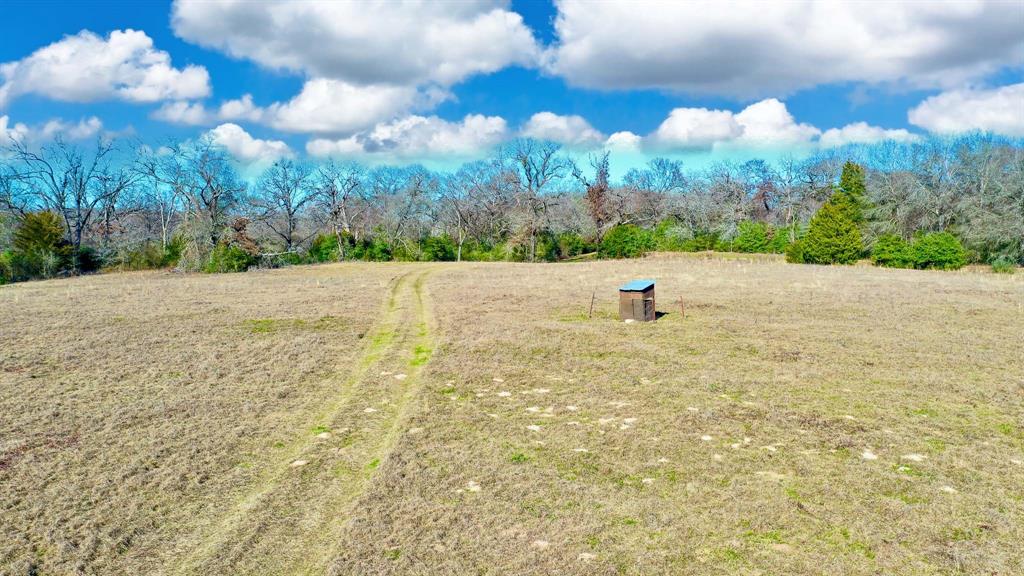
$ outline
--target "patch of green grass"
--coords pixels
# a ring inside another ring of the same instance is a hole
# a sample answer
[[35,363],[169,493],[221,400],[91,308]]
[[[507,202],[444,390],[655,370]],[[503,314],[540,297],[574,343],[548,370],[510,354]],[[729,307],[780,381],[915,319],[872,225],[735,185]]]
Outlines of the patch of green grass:
[[775,544],[782,543],[783,541],[781,534],[776,530],[765,531],[749,530],[743,534],[743,539],[747,542],[753,544]]
[[925,441],[931,451],[936,452],[941,452],[945,450],[947,446],[947,444],[944,440],[936,438],[926,438]]
[[380,459],[379,458],[375,458],[372,460],[367,464],[366,469],[371,471],[374,470],[379,467],[380,463]]
[[714,551],[715,558],[720,561],[731,564],[739,564],[744,560],[741,552],[731,547],[726,548],[721,548]]
[[331,432],[329,428],[323,425],[317,425],[311,429],[311,434],[316,435],[327,432]]
[[401,555],[401,550],[396,548],[394,549],[390,549],[383,552],[384,557],[390,560],[395,561],[399,559]]
[[515,452],[509,459],[509,461],[515,464],[519,464],[527,462],[531,459],[528,455],[522,452]]

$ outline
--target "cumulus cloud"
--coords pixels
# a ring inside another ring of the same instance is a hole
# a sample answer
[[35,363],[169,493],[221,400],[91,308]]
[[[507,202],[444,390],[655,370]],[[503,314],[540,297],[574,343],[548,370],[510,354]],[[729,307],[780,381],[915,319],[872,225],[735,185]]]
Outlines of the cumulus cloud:
[[390,122],[379,124],[368,132],[341,139],[313,139],[307,145],[307,152],[314,156],[352,156],[374,154],[400,159],[447,156],[458,157],[471,157],[485,152],[508,138],[509,133],[506,121],[498,116],[468,115],[459,122],[450,122],[434,116],[428,117],[412,115]]
[[307,81],[298,95],[289,101],[271,105],[266,111],[265,117],[268,124],[282,131],[336,134],[349,134],[372,126],[381,121],[391,119],[403,112],[420,104],[424,96],[413,86],[375,85],[361,86],[342,81],[321,78]]
[[946,134],[967,132],[976,130],[985,131],[1012,137],[1024,137],[1024,82],[992,89],[967,89],[944,92],[929,98],[908,112],[908,119],[910,123],[932,132]]
[[102,121],[94,116],[82,119],[75,123],[67,122],[58,118],[52,119],[40,125],[30,126],[23,123],[15,123],[6,115],[1,115],[0,120],[0,148],[8,146],[14,142],[18,142],[28,145],[38,145],[54,139],[59,136],[66,140],[82,140],[99,135],[103,127]]
[[621,131],[611,134],[606,140],[605,145],[608,149],[618,151],[636,151],[640,149],[642,138],[638,135],[629,131]]
[[865,122],[856,122],[840,128],[832,128],[827,130],[821,135],[819,142],[822,147],[839,147],[849,144],[870,144],[887,140],[906,142],[917,140],[918,136],[904,129],[885,129],[870,125]]
[[278,140],[267,140],[255,138],[237,124],[231,123],[227,123],[217,126],[205,134],[211,141],[227,150],[235,159],[242,163],[247,164],[267,163],[281,158],[290,156],[294,154],[285,142]]
[[363,85],[382,84],[409,85],[437,84],[448,86],[474,74],[492,72],[513,64],[528,65],[536,61],[540,51],[532,34],[520,15],[505,8],[506,2],[487,0],[467,2],[347,2],[287,1],[239,2],[235,1],[177,0],[172,7],[172,27],[179,37],[273,69],[296,71],[312,77],[330,78]]
[[591,2],[584,0],[559,0],[555,24],[558,41],[544,56],[546,69],[565,78],[573,85],[606,89],[657,88],[738,96],[785,93],[820,84],[839,82],[896,83],[919,87],[952,87],[1009,65],[1019,65],[1024,57],[1024,31],[1019,4],[1012,2],[951,1],[947,2],[896,1],[872,4],[869,10],[861,1],[816,2],[811,0],[783,2]]
[[588,148],[601,145],[605,140],[605,136],[580,115],[560,115],[545,111],[534,114],[523,127],[521,132],[523,136],[560,143],[572,147]]
[[859,122],[823,131],[813,125],[797,122],[784,103],[776,99],[765,99],[750,105],[739,112],[701,108],[678,108],[673,110],[657,130],[642,141],[644,146],[655,149],[683,150],[710,149],[763,149],[767,148],[808,149],[815,146],[823,148],[837,147],[849,144],[868,144],[885,140],[914,141],[919,137],[905,129],[887,129]]
[[704,108],[675,108],[652,135],[651,143],[656,146],[689,149],[706,148],[730,144],[751,147],[771,147],[801,145],[808,143],[821,132],[811,125],[796,122],[783,103],[774,98],[763,100],[750,105],[738,113],[725,110],[712,110]]
[[210,94],[209,77],[206,69],[200,66],[187,66],[182,69],[172,67],[169,53],[154,49],[152,40],[144,32],[127,29],[114,31],[105,39],[89,31],[83,31],[42,48],[23,59],[0,65],[0,108],[22,94],[37,94],[56,100],[78,102],[117,99],[133,102],[152,102],[164,100],[201,98]]

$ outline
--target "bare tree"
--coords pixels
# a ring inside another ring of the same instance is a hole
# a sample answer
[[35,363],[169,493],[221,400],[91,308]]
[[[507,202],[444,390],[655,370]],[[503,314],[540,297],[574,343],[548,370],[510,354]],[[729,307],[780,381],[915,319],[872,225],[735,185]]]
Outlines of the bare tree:
[[315,204],[322,210],[333,234],[336,237],[339,249],[338,258],[343,261],[345,257],[346,234],[352,235],[355,240],[360,239],[360,229],[354,224],[362,219],[368,208],[363,182],[364,172],[362,167],[354,163],[339,164],[329,160],[327,163],[319,167],[314,177]]
[[277,161],[265,170],[256,186],[252,204],[257,212],[257,218],[273,232],[283,243],[285,252],[293,252],[296,245],[305,241],[313,232],[304,237],[297,236],[303,209],[315,198],[311,170],[307,165],[287,159]]
[[537,234],[546,227],[549,208],[558,200],[559,193],[553,186],[571,170],[571,162],[560,151],[560,145],[548,142],[540,142],[530,139],[518,139],[501,150],[500,155],[516,188],[516,202],[524,217],[523,224],[524,232],[528,238],[528,256],[530,261],[536,261]]
[[588,213],[595,228],[597,242],[600,243],[606,229],[610,224],[609,203],[609,196],[611,189],[609,182],[609,152],[605,151],[600,155],[590,156],[590,164],[594,173],[593,177],[586,177],[576,163],[572,163],[572,174],[585,188],[584,198]]
[[36,151],[20,140],[15,140],[11,148],[13,156],[10,176],[17,184],[10,187],[9,191],[28,196],[19,201],[12,199],[6,202],[9,206],[36,206],[55,212],[62,218],[69,241],[73,248],[73,268],[79,269],[78,256],[86,233],[105,206],[113,211],[119,198],[134,183],[135,173],[114,165],[113,161],[116,150],[114,141],[98,139],[91,152],[87,152],[58,138],[53,142]]

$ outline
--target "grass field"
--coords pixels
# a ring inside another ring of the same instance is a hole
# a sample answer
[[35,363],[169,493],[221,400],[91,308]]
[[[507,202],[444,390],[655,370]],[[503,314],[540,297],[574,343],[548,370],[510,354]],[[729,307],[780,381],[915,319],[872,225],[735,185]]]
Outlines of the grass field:
[[[1024,566],[1024,276],[980,271],[945,272],[789,265],[774,258],[691,255],[568,264],[341,264],[226,275],[116,274],[0,286],[0,574],[1021,574]],[[654,324],[618,323],[616,287],[628,279],[655,277],[661,318]]]

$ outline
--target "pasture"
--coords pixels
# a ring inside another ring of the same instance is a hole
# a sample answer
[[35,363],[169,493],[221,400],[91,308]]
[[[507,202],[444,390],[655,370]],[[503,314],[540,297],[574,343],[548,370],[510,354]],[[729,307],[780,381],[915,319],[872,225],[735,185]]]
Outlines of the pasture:
[[[696,254],[563,264],[467,263],[348,263],[218,275],[149,272],[101,275],[0,286],[0,574],[979,574],[1020,574],[1024,567],[1024,277],[972,269],[950,272],[786,264],[776,257]],[[658,322],[626,324],[617,321],[617,287],[632,278],[657,279]]]

